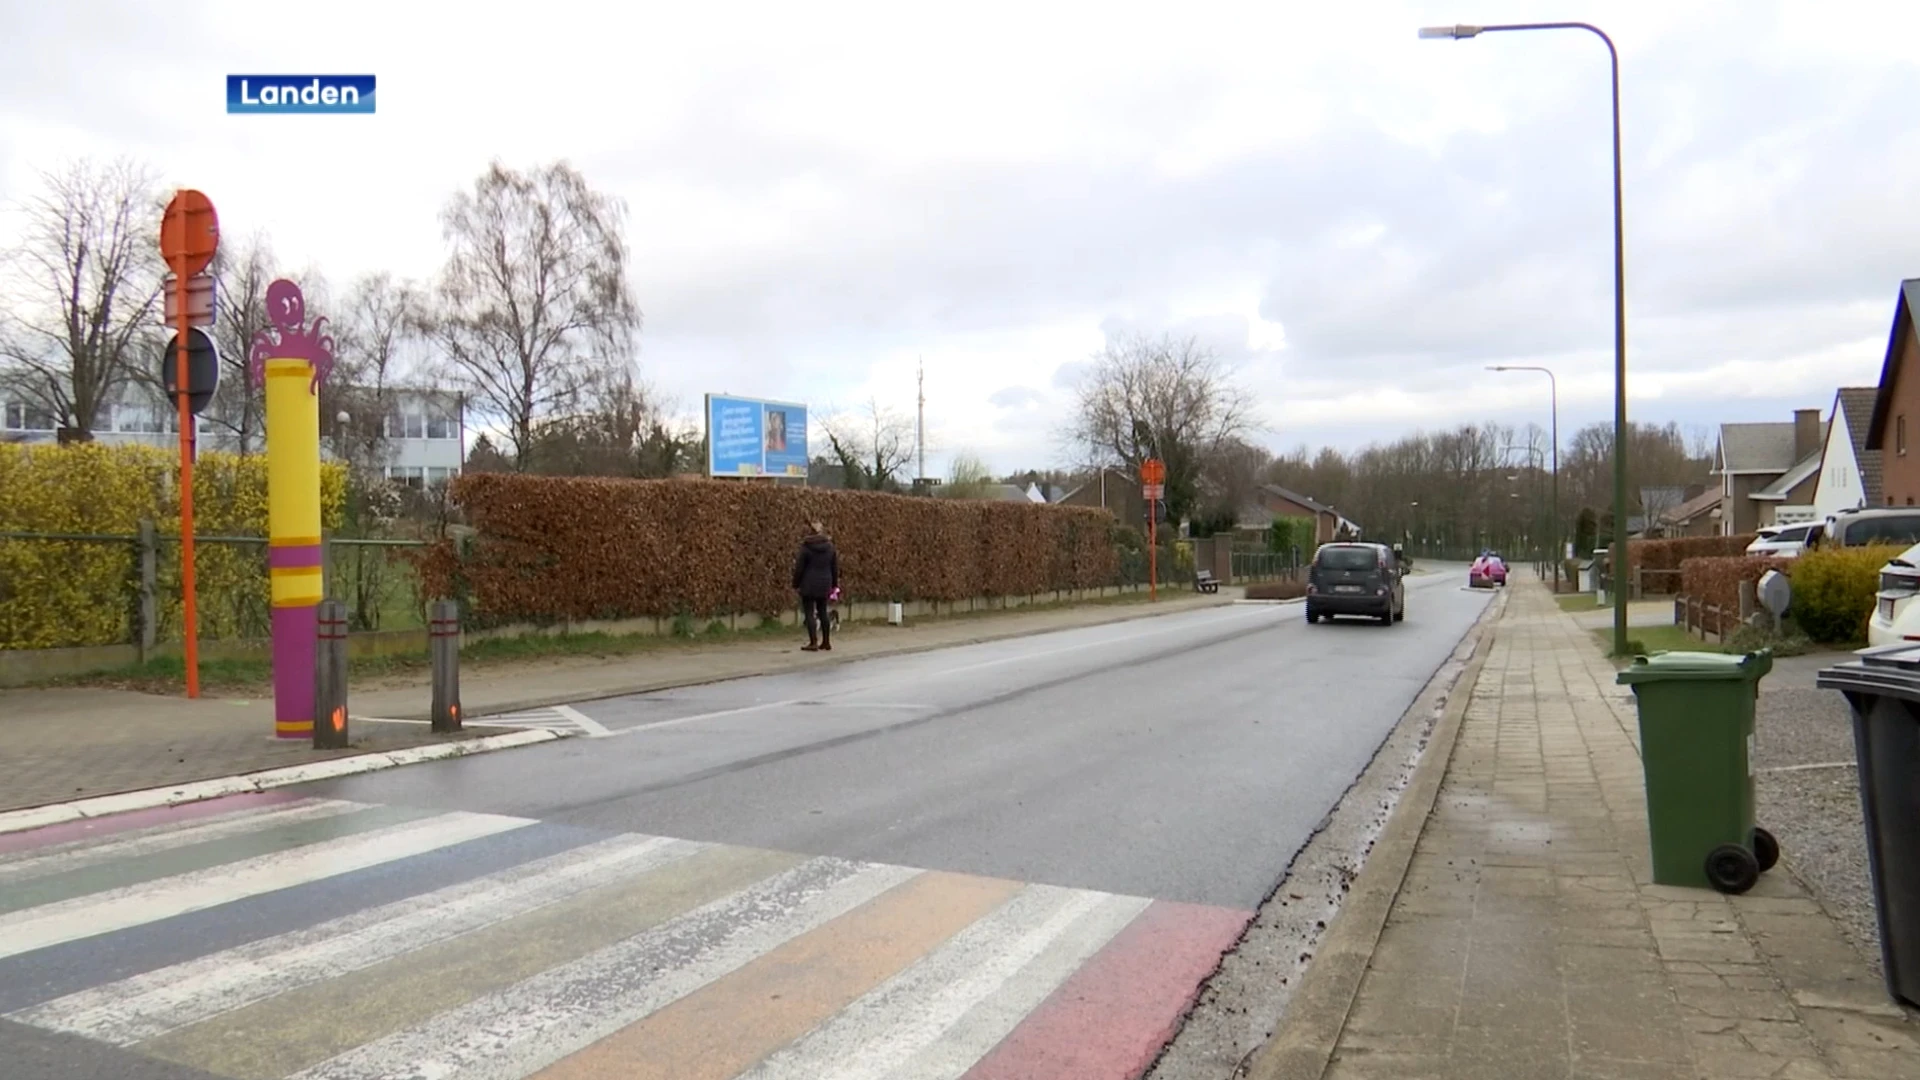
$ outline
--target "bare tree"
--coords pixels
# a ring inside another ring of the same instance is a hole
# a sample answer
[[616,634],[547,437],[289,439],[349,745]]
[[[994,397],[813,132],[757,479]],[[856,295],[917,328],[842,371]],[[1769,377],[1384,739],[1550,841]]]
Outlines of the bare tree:
[[1237,524],[1242,511],[1255,504],[1263,475],[1273,463],[1273,456],[1264,448],[1236,436],[1223,439],[1203,461],[1200,476],[1200,496],[1203,515],[1222,528]]
[[911,419],[872,398],[859,410],[831,413],[820,425],[827,438],[830,454],[845,470],[847,487],[851,489],[896,490],[900,487],[899,478],[913,460],[915,452],[915,425]]
[[443,213],[444,233],[451,247],[438,287],[430,328],[476,407],[505,421],[517,469],[533,466],[538,421],[574,410],[589,387],[617,378],[630,362],[641,316],[627,284],[629,253],[624,233],[625,208],[620,199],[592,190],[582,175],[563,160],[521,174],[495,161],[468,191],[455,194]]
[[321,388],[322,422],[334,432],[335,448],[355,469],[379,472],[388,462],[389,439],[388,422],[395,410],[397,386],[419,370],[415,357],[426,315],[426,298],[420,287],[382,272],[363,274],[349,286],[337,317],[335,374]]
[[144,167],[122,158],[104,165],[83,159],[42,175],[43,191],[24,206],[25,234],[10,261],[21,282],[20,313],[0,327],[0,374],[19,398],[49,412],[81,439],[89,438],[103,411],[143,363],[158,363],[160,286],[164,269],[156,243],[163,208],[155,175]]
[[954,455],[950,463],[948,480],[935,492],[939,497],[958,499],[980,499],[990,497],[995,486],[995,481],[989,466],[978,456],[969,452],[961,452]]
[[238,454],[246,455],[264,445],[264,398],[249,382],[249,357],[257,334],[269,326],[265,305],[266,289],[279,275],[269,239],[264,232],[256,232],[241,241],[223,243],[215,259],[213,270],[216,282],[216,321],[211,332],[222,367],[218,391],[204,415],[212,424],[225,431],[229,443]]
[[1144,459],[1155,456],[1165,462],[1168,514],[1176,519],[1191,513],[1197,503],[1201,463],[1227,439],[1248,434],[1253,428],[1251,396],[1233,383],[1225,366],[1195,339],[1128,337],[1112,342],[1094,358],[1093,367],[1081,384],[1075,418],[1067,432],[1069,440],[1099,459],[1137,470]]

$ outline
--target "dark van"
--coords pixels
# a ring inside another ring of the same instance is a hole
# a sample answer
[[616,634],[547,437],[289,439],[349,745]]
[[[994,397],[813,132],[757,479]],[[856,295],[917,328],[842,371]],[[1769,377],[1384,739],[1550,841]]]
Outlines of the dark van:
[[1320,545],[1310,566],[1305,599],[1306,619],[1310,624],[1339,615],[1371,616],[1388,626],[1405,618],[1404,580],[1401,565],[1392,549],[1380,543],[1343,542]]

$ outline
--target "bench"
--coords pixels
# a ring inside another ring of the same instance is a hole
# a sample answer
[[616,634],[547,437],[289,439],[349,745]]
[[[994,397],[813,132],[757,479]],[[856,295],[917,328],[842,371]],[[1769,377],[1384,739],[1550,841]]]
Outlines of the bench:
[[1203,593],[1217,593],[1221,584],[1210,570],[1200,569],[1195,572],[1194,584],[1197,591]]

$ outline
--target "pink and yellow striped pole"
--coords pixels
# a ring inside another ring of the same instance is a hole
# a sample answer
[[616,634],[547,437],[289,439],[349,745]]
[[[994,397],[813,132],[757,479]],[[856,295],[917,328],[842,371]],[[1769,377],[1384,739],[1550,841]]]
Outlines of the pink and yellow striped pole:
[[267,459],[272,653],[275,699],[275,738],[309,739],[313,738],[316,649],[318,637],[317,606],[324,598],[318,385],[332,369],[332,338],[321,333],[326,319],[316,319],[310,330],[305,324],[304,297],[295,284],[282,278],[269,287],[265,304],[272,327],[259,333],[249,360],[254,382],[264,384]]

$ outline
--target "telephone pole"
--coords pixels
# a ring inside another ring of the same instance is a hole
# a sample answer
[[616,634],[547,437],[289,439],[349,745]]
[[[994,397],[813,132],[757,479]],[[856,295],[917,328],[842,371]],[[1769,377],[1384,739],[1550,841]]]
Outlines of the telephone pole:
[[918,478],[923,484],[926,479],[925,442],[925,407],[924,384],[924,365],[923,358],[918,358],[918,415],[916,431],[916,439],[918,463]]

